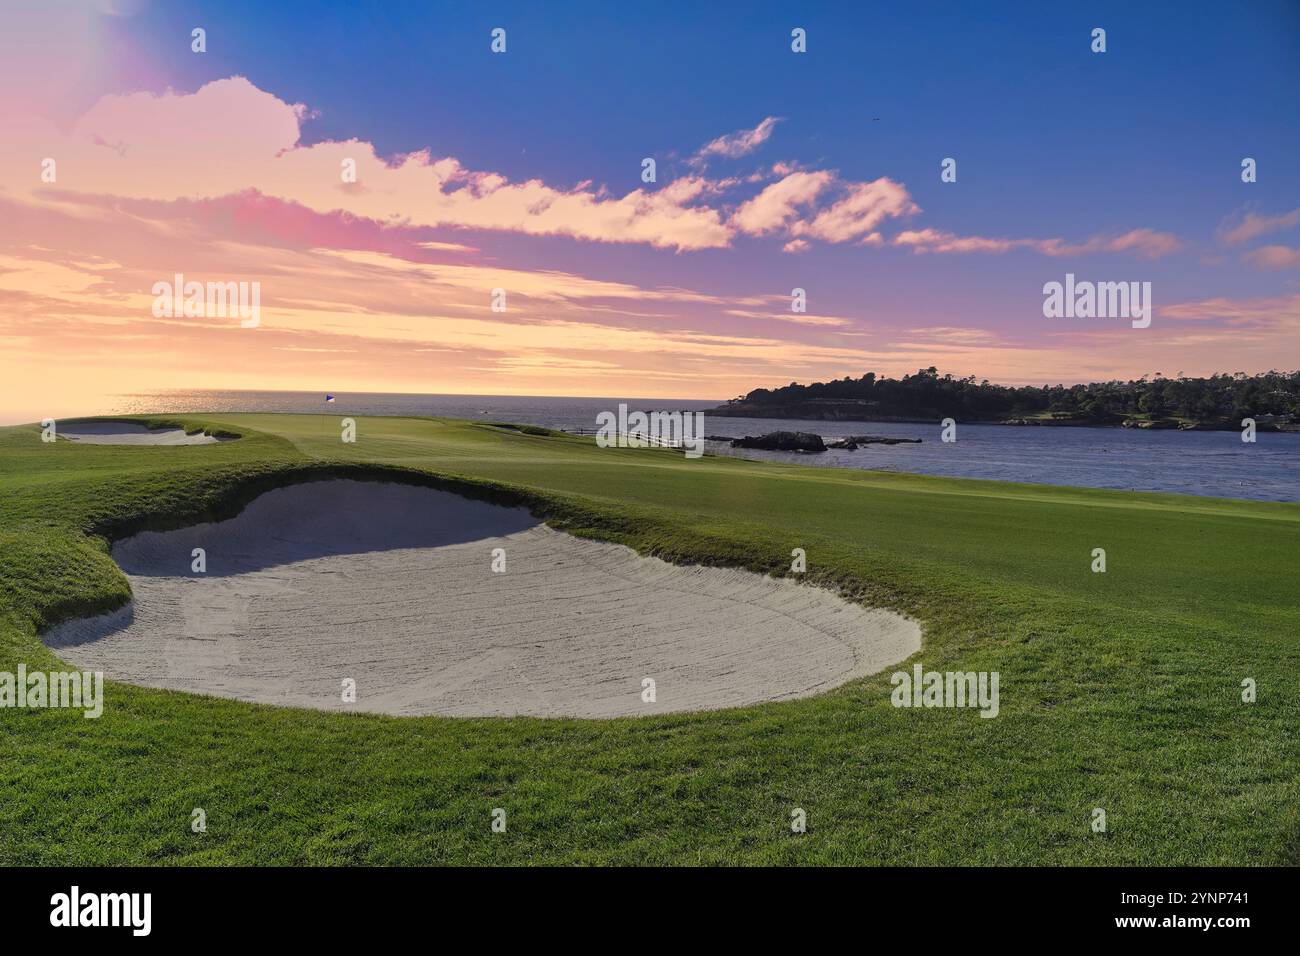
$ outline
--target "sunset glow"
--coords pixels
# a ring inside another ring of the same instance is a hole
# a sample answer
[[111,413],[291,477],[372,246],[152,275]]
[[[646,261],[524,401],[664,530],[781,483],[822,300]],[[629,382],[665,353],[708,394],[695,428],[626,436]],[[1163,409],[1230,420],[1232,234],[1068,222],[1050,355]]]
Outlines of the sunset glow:
[[[693,32],[668,21],[641,24],[651,39],[622,49],[627,23],[599,50],[521,8],[510,20],[510,53],[489,53],[489,22],[457,22],[453,38],[431,13],[388,14],[380,35],[430,37],[430,49],[401,41],[424,78],[411,86],[412,59],[369,60],[365,77],[327,66],[350,56],[344,13],[313,19],[259,11],[260,40],[230,43],[249,14],[237,4],[220,15],[144,5],[133,16],[104,12],[102,4],[59,2],[18,11],[1,42],[5,136],[0,151],[0,419],[94,412],[106,396],[146,389],[236,388],[726,398],[754,387],[924,368],[1018,384],[1300,367],[1300,191],[1279,173],[1296,155],[1297,54],[1261,22],[1234,26],[1256,46],[1248,61],[1225,55],[1179,74],[1179,103],[1268,89],[1235,111],[1193,121],[1169,107],[1173,95],[1147,44],[1178,50],[1200,27],[1150,24],[1118,5],[1114,19],[1129,35],[1103,76],[1086,59],[1043,80],[1052,90],[1006,90],[1050,51],[1012,42],[992,25],[941,26],[942,56],[968,64],[971,81],[939,92],[924,88],[926,39],[912,25],[884,49],[878,28],[859,37],[880,54],[855,84],[844,25],[812,18],[808,60],[792,64],[778,28],[765,49],[753,31],[701,18]],[[1153,283],[1152,327],[1043,319],[1041,288],[1071,272],[1090,279]],[[151,287],[180,273],[200,281],[260,283],[261,324],[249,329],[224,316],[155,316]],[[293,83],[269,41],[281,30],[319,62],[296,62]],[[1084,93],[1105,135],[1082,135],[1066,111]],[[756,80],[731,96],[716,92],[717,76],[741,68]],[[695,56],[694,81],[709,94],[673,101]],[[190,52],[190,28],[203,19],[209,51]],[[1240,181],[1242,156],[1258,160],[1258,182]],[[958,159],[957,182],[940,182],[940,160]],[[989,104],[1017,96],[1015,124]],[[790,311],[791,289],[807,290],[807,313]],[[614,97],[626,104],[621,117],[591,104]],[[656,182],[642,182],[643,158],[656,159]],[[506,311],[492,311],[492,289],[506,291]]]

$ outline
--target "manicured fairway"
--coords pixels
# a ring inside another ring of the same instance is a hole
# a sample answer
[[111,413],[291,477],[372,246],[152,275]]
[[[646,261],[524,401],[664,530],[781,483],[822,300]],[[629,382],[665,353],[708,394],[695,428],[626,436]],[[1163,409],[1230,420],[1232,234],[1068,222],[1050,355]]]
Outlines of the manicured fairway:
[[[442,476],[487,497],[527,503],[558,528],[624,543],[664,558],[788,571],[792,548],[806,549],[810,578],[843,585],[865,602],[909,612],[926,626],[921,662],[927,669],[1000,672],[1000,716],[982,720],[976,710],[892,708],[888,671],[811,699],[713,713],[607,720],[385,718],[272,708],[110,684],[104,717],[90,721],[73,712],[0,709],[0,863],[676,863],[1051,864],[1300,863],[1300,506],[982,482],[707,458],[691,462],[668,450],[597,449],[591,439],[523,434],[479,424],[431,419],[358,419],[357,443],[341,444],[337,416],[217,415],[184,423],[244,434],[240,441],[172,448],[42,444],[37,426],[0,429],[0,671],[57,665],[35,634],[45,622],[122,603],[128,591],[102,536],[217,516],[291,474]],[[808,833],[791,833],[790,810],[807,810]],[[1091,573],[1093,548],[1107,550],[1107,573]],[[193,808],[207,811],[207,833],[190,832]],[[1257,681],[1258,702],[1241,703],[1243,679]],[[507,832],[491,832],[491,811],[507,810]],[[1107,833],[1089,827],[1096,807],[1107,811]]]

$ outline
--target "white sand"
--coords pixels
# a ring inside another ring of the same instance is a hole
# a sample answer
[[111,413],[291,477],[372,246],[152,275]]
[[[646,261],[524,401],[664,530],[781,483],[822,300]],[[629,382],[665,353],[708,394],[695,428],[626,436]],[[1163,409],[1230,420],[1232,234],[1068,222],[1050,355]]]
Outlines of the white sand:
[[[276,704],[403,715],[517,715],[606,717],[728,707],[811,695],[899,662],[920,649],[920,629],[897,614],[854,605],[825,590],[743,571],[671,565],[621,546],[578,539],[543,526],[523,509],[498,507],[443,492],[398,484],[334,480],[277,489],[259,497],[234,519],[167,532],[141,534],[115,544],[112,554],[130,578],[135,600],[120,612],[60,625],[44,638],[69,663],[126,682]],[[206,549],[207,574],[190,573],[192,548]],[[506,551],[506,572],[491,572],[493,548]],[[343,679],[356,680],[357,702],[342,702]],[[642,701],[642,678],[656,681],[656,702]]]
[[202,433],[188,434],[182,429],[174,428],[150,429],[138,423],[130,422],[81,422],[56,425],[56,434],[70,440],[88,444],[155,445],[188,445],[209,444],[227,440]]

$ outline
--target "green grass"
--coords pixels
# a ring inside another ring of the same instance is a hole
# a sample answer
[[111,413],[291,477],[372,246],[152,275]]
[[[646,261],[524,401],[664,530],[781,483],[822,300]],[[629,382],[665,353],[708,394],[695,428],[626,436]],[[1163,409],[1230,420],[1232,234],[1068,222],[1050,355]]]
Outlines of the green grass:
[[[152,448],[40,443],[37,426],[0,429],[0,670],[56,666],[37,629],[68,615],[117,606],[129,596],[127,582],[108,556],[108,537],[221,515],[288,476],[394,473],[529,506],[559,528],[628,544],[673,560],[739,565],[782,574],[795,547],[807,549],[810,578],[843,586],[860,600],[914,614],[926,627],[921,661],[927,668],[1000,671],[1001,715],[989,721],[973,710],[893,709],[887,672],[811,699],[711,713],[611,720],[389,718],[293,710],[110,684],[102,719],[65,711],[0,710],[0,864],[440,864],[445,863],[1300,864],[1300,615],[1294,574],[1300,565],[1300,506],[973,481],[708,458],[692,461],[668,450],[598,449],[591,440],[437,419],[360,418],[356,445],[339,443],[337,416],[217,415],[166,420],[245,436],[230,444]],[[790,833],[792,808],[808,811],[808,833]],[[1108,573],[1091,574],[1091,550],[1106,548]],[[490,832],[492,808],[508,810],[507,833]],[[192,808],[207,810],[208,832],[190,833]],[[1258,681],[1258,703],[1240,702],[1244,677]],[[1090,831],[1092,808],[1107,810],[1108,832]]]

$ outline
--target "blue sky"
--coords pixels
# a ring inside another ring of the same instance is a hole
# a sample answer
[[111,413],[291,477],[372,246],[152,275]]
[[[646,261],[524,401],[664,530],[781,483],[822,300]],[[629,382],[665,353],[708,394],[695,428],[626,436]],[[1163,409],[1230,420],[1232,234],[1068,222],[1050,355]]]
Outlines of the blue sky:
[[[289,102],[304,102],[320,113],[305,129],[307,141],[359,137],[389,155],[429,147],[475,168],[559,184],[593,180],[619,192],[637,187],[641,156],[685,155],[718,134],[782,116],[775,148],[863,180],[886,174],[906,183],[919,204],[952,232],[1007,235],[1088,234],[1143,223],[1208,243],[1221,218],[1246,201],[1291,208],[1300,200],[1300,2],[1253,3],[964,3],[704,5],[700,4],[178,3],[150,8],[118,28],[152,62],[161,63],[178,88],[194,89],[215,75],[243,75]],[[1261,279],[1249,273],[1210,283],[1176,264],[1168,272],[1189,295],[1250,292]],[[674,264],[688,279],[760,266],[780,268],[781,257],[755,248],[742,264]],[[212,38],[206,59],[195,58],[174,39],[202,22]],[[1246,196],[1236,173],[1243,155],[1255,156],[1264,172]],[[508,56],[488,55],[488,33],[496,25],[508,30]],[[957,189],[938,182],[937,159],[958,158]],[[807,28],[810,52],[800,58],[788,50],[791,26]],[[1090,54],[1090,30],[1107,29],[1107,53]],[[953,275],[964,284],[977,281],[986,270],[978,263]],[[618,249],[575,248],[575,259],[608,252],[617,267]],[[861,259],[851,256],[818,276],[831,279]],[[895,276],[901,265],[892,260],[875,274]],[[129,63],[120,79],[131,89]]]

